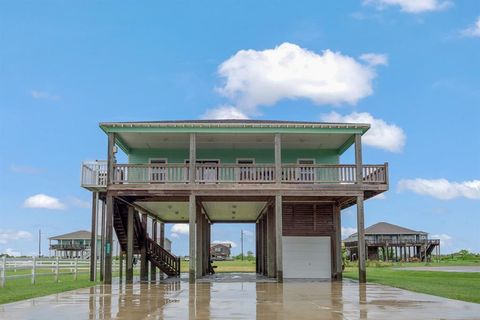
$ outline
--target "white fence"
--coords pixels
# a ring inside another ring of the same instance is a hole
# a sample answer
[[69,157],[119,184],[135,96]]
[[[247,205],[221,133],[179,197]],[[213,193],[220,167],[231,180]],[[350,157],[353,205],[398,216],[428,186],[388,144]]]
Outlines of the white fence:
[[[20,278],[30,278],[33,285],[39,276],[51,276],[55,282],[59,282],[59,276],[70,275],[76,281],[79,274],[88,274],[90,269],[90,260],[74,258],[75,259],[51,258],[38,258],[34,257],[22,258],[8,258],[4,257],[0,258],[0,287],[4,287],[7,281],[9,281]],[[119,264],[117,260],[113,260],[113,271],[119,270]]]

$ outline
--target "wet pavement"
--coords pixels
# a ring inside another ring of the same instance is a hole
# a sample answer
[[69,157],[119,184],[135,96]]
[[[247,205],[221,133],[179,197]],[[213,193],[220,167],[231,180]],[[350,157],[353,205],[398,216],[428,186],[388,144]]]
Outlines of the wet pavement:
[[480,305],[415,293],[386,286],[372,284],[362,285],[350,280],[339,282],[288,281],[282,284],[268,281],[249,281],[247,276],[245,281],[203,281],[191,286],[184,280],[167,280],[161,283],[147,284],[100,286],[72,291],[0,306],[0,319],[65,319],[69,320],[82,319],[480,319]]
[[460,272],[475,273],[480,272],[480,266],[424,266],[420,267],[407,267],[395,268],[401,270],[423,271],[431,271],[452,272]]

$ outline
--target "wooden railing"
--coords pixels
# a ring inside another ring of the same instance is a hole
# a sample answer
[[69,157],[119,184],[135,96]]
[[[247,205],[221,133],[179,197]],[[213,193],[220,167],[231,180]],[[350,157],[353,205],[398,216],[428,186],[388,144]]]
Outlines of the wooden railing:
[[[271,184],[275,183],[275,164],[195,164],[195,182],[200,184],[217,183],[240,183]],[[190,168],[188,164],[114,164],[113,184],[154,184],[177,183],[189,183]],[[315,164],[311,165],[303,164],[282,164],[282,178],[280,183],[293,184],[356,184],[356,166],[349,164]],[[362,165],[363,184],[388,184],[388,164],[379,165]],[[100,172],[96,173],[93,166],[83,165],[86,174],[82,172],[82,186],[96,182],[105,184],[106,180],[106,165],[99,167]],[[100,177],[95,179],[90,177]]]
[[81,187],[106,187],[107,183],[107,161],[86,161],[82,163],[81,174]]
[[147,238],[147,252],[151,259],[153,259],[162,270],[164,272],[168,275],[173,276],[180,276],[180,258],[175,256],[166,250],[161,246],[153,240],[151,238]]

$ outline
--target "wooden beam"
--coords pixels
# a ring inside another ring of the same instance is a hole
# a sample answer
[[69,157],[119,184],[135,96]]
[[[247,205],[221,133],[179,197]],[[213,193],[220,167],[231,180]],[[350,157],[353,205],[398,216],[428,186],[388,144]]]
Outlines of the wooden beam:
[[107,194],[106,214],[105,229],[105,261],[104,265],[105,269],[104,274],[104,284],[112,284],[112,267],[113,245],[113,217],[115,208],[114,205],[114,198]]
[[91,232],[90,255],[90,281],[96,281],[96,266],[97,258],[96,260],[97,254],[97,227],[96,223],[97,217],[98,192],[92,192],[92,211]]
[[107,186],[111,185],[113,183],[114,177],[114,173],[115,155],[114,151],[115,145],[115,133],[108,133],[107,157]]
[[195,233],[196,223],[196,209],[197,205],[196,202],[195,195],[190,195],[189,204],[189,283],[195,283],[196,275],[196,237]]
[[366,277],[365,254],[365,241],[364,218],[364,201],[363,196],[357,196],[357,223],[358,245],[358,258],[359,280],[360,283],[366,283]]
[[106,197],[105,200],[102,200],[102,207],[100,221],[101,244],[100,253],[100,281],[102,282],[104,281],[105,261],[105,228],[106,208]]
[[268,277],[276,277],[276,271],[275,267],[276,259],[276,255],[275,251],[276,245],[276,239],[275,212],[275,208],[271,207],[268,212],[266,218],[267,216],[267,273]]
[[[156,267],[151,261],[150,264],[150,280],[155,283],[156,281],[157,268]],[[157,225],[157,221],[158,220],[154,219],[152,221],[152,238],[156,244],[157,242],[157,230],[158,229]]]
[[141,215],[142,229],[143,230],[142,237],[140,245],[140,253],[141,257],[140,272],[140,280],[143,281],[148,281],[148,269],[147,248],[147,223],[148,215],[142,211]]
[[362,151],[361,138],[361,134],[355,134],[355,155],[356,175],[356,182],[358,185],[362,185],[363,181],[362,164]]
[[197,279],[201,277],[202,276],[203,254],[203,240],[204,219],[202,215],[201,208],[197,202],[196,209],[196,233],[195,231],[196,239],[196,246],[195,244],[196,252],[195,256],[196,258],[196,277]]
[[136,214],[133,207],[129,205],[128,209],[127,226],[127,244],[126,279],[126,283],[129,284],[133,283],[133,250],[134,250],[133,246],[134,242],[133,243],[134,231],[134,214]]
[[194,133],[190,133],[190,140],[189,161],[189,180],[190,184],[194,184],[196,179],[196,174],[195,170],[196,166],[196,134]]
[[334,270],[335,279],[340,280],[342,279],[343,268],[342,257],[342,251],[341,228],[341,210],[338,205],[334,205],[333,210],[333,219],[335,234],[332,239],[334,242],[334,248],[335,272]]
[[280,184],[282,179],[282,173],[281,146],[281,135],[278,133],[275,134],[274,142],[274,146],[275,166],[275,180],[277,184]]
[[278,282],[283,282],[283,252],[282,248],[283,234],[283,221],[282,217],[283,213],[282,202],[282,195],[276,195],[275,200],[275,224],[276,246],[275,250],[276,254],[276,277]]

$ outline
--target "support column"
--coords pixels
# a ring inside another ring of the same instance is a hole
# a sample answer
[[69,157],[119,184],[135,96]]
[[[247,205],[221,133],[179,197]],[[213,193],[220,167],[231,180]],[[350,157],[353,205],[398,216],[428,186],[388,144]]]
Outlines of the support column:
[[357,223],[358,245],[358,257],[359,279],[359,283],[366,283],[366,277],[365,254],[365,243],[364,220],[364,198],[362,194],[361,196],[357,196]]
[[268,277],[276,277],[276,271],[275,267],[276,257],[275,249],[276,245],[275,210],[273,207],[270,207],[268,212],[267,219],[267,273]]
[[197,204],[196,207],[196,246],[195,244],[196,252],[196,277],[201,279],[202,275],[203,253],[203,218],[202,213],[201,206]]
[[143,230],[141,243],[140,244],[141,249],[140,250],[141,259],[140,272],[140,280],[143,281],[148,281],[148,271],[147,250],[147,216],[146,212],[141,214],[142,218],[142,230]]
[[282,205],[282,195],[275,195],[275,224],[276,246],[275,250],[276,254],[276,277],[278,282],[283,282],[283,253],[282,249],[283,225],[282,220],[283,222],[282,216],[283,212]]
[[120,249],[119,256],[119,279],[120,285],[123,281],[123,268],[124,256],[124,252],[121,250]]
[[101,241],[100,256],[100,281],[102,282],[104,281],[105,261],[105,229],[106,209],[106,199],[102,201],[102,213],[100,219],[101,220],[99,224],[100,224]]
[[196,134],[191,132],[190,137],[190,141],[189,162],[189,180],[190,184],[194,184],[195,183],[196,175],[196,169],[195,171],[196,163]]
[[190,195],[189,198],[189,283],[195,283],[196,275],[196,233],[195,235],[196,227],[196,195]]
[[334,274],[335,279],[340,280],[342,279],[343,268],[342,253],[341,229],[341,209],[336,203],[333,207],[333,217],[334,231],[335,233],[332,241],[334,241],[334,256],[335,264],[334,262],[335,267]]
[[275,167],[275,176],[276,182],[277,184],[281,183],[282,177],[281,156],[281,135],[278,133],[275,134],[274,143],[274,147]]
[[161,245],[164,249],[165,247],[165,224],[166,223],[162,222],[160,224],[160,237],[159,241],[160,247]]
[[259,272],[259,261],[258,257],[259,251],[259,222],[257,221],[255,225],[255,254],[256,270],[257,275]]
[[134,226],[134,214],[136,214],[133,207],[129,206],[128,208],[127,229],[127,248],[126,271],[126,283],[129,284],[133,283],[133,253],[134,247],[133,249]]
[[96,267],[97,261],[96,257],[97,255],[96,251],[97,245],[97,233],[96,235],[97,227],[96,223],[97,219],[97,212],[98,196],[98,192],[92,192],[92,213],[91,232],[90,255],[90,281],[96,281]]
[[114,199],[111,195],[107,195],[106,215],[105,228],[105,261],[104,265],[105,269],[104,276],[104,284],[112,284],[112,272],[113,238],[113,226],[114,204]]
[[[155,282],[156,282],[157,269],[155,265],[151,262],[150,263],[150,281]],[[152,238],[157,244],[157,220],[152,220]]]

